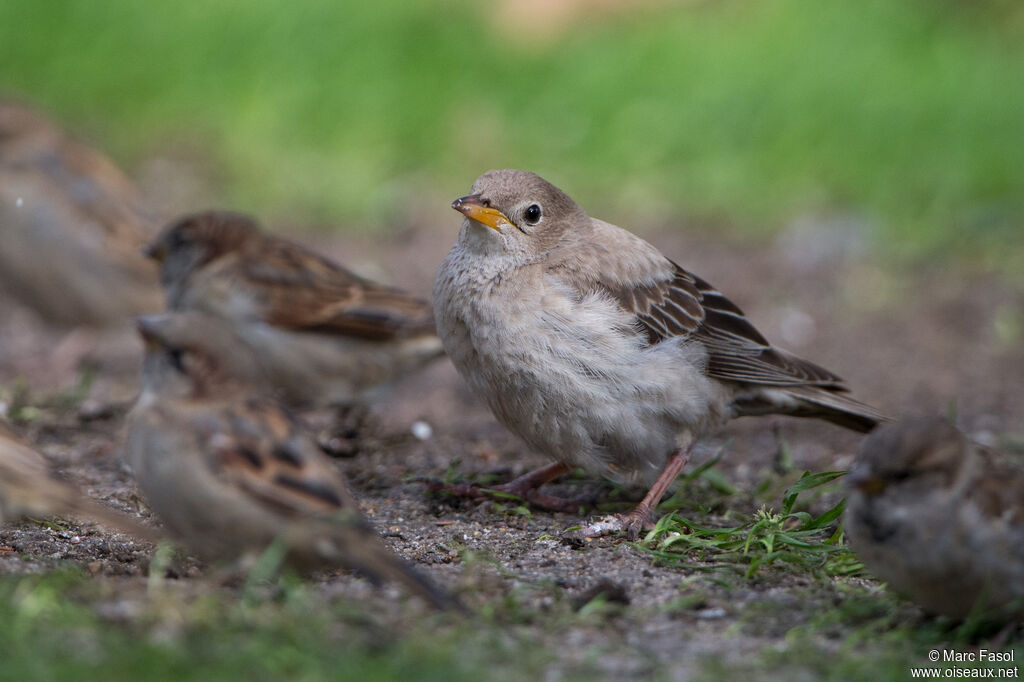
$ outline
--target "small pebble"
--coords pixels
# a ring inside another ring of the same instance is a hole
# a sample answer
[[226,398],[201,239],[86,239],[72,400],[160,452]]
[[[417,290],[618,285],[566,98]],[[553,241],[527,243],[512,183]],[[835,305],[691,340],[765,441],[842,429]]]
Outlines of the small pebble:
[[993,432],[989,430],[979,430],[971,433],[971,438],[980,445],[991,448],[997,447],[999,442],[998,436]]
[[715,608],[709,608],[698,611],[695,615],[701,619],[716,619],[726,617],[726,612],[723,608],[717,607]]
[[433,430],[430,424],[424,421],[416,421],[411,426],[412,435],[419,440],[427,440],[431,438],[433,434]]

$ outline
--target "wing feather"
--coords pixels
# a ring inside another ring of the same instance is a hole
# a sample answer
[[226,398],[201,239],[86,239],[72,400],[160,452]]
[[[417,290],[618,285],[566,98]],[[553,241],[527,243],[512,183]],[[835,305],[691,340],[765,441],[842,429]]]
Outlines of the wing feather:
[[373,340],[385,340],[434,332],[432,309],[429,302],[398,289],[374,283],[359,277],[333,262],[289,241],[265,234],[262,239],[254,240],[249,248],[259,249],[259,257],[242,259],[245,277],[256,290],[264,312],[264,321],[272,325],[290,329],[358,337]]
[[722,380],[770,386],[816,386],[830,390],[846,391],[838,376],[815,364],[774,348],[746,317],[740,308],[707,282],[687,271],[674,262],[668,261],[667,274],[656,281],[639,284],[632,281],[618,282],[599,280],[594,284],[606,290],[623,309],[634,316],[639,327],[646,335],[649,344],[653,345],[671,339],[691,339],[701,342],[708,352],[707,370],[709,375]]
[[359,509],[340,472],[331,468],[313,442],[300,433],[289,415],[276,405],[254,399],[243,409],[237,409],[228,414],[223,428],[212,437],[209,450],[211,457],[208,463],[217,475],[241,492],[285,515],[292,516],[328,515],[343,509]]

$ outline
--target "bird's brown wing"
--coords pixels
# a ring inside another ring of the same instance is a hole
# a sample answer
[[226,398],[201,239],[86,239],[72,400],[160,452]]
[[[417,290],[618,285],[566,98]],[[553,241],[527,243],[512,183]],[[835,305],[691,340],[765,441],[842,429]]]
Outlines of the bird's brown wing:
[[817,365],[774,348],[744,315],[740,308],[704,280],[673,263],[671,274],[655,282],[639,285],[605,283],[605,288],[626,311],[635,316],[639,328],[645,333],[650,345],[674,338],[692,338],[701,342],[708,352],[707,372],[711,377],[736,382],[777,386],[816,386],[832,390],[845,390],[839,377]]
[[309,438],[299,431],[291,416],[275,404],[268,401],[254,399],[246,404],[223,412],[218,430],[210,436],[207,449],[209,466],[224,482],[281,514],[291,517],[328,516],[342,510],[357,510],[357,505],[341,473],[332,467]]
[[359,513],[358,506],[343,477],[309,439],[300,432],[291,417],[275,404],[253,399],[243,407],[236,407],[221,414],[223,422],[208,444],[209,463],[220,478],[240,492],[302,526],[302,520],[329,520],[329,526],[307,525],[306,530],[323,529],[324,535],[317,549],[326,558],[348,566],[374,581],[393,580],[442,609],[462,608],[457,600],[422,576],[389,550],[381,541],[375,530]]
[[253,245],[254,252],[243,258],[243,273],[248,284],[256,290],[258,299],[264,307],[264,321],[278,327],[378,340],[387,340],[399,337],[433,333],[434,325],[430,303],[400,290],[373,283],[354,275],[338,265],[298,245],[279,238],[268,237]]

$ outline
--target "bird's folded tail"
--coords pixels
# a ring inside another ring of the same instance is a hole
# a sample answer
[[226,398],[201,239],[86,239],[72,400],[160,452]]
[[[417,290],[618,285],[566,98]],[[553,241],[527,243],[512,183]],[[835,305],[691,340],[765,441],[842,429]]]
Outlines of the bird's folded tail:
[[465,609],[454,596],[422,575],[402,559],[387,548],[373,530],[363,523],[352,523],[338,526],[334,538],[339,555],[337,559],[343,565],[353,570],[374,582],[388,581],[399,584],[412,593],[422,598],[438,609],[461,611]]
[[[41,476],[25,476],[25,472],[5,471],[9,488],[6,492],[7,506],[11,507],[17,516],[49,517],[54,516],[70,516],[80,520],[101,525],[109,530],[119,531],[144,541],[157,542],[162,537],[158,530],[147,526],[127,514],[108,507],[88,498],[75,487],[67,483]],[[3,518],[3,504],[0,504],[0,519]]]
[[822,419],[846,428],[861,432],[869,432],[881,423],[891,421],[889,417],[870,406],[854,399],[839,390],[815,386],[798,386],[794,387],[761,388],[757,391],[737,396],[733,403],[739,417],[769,414],[784,414],[790,416]]

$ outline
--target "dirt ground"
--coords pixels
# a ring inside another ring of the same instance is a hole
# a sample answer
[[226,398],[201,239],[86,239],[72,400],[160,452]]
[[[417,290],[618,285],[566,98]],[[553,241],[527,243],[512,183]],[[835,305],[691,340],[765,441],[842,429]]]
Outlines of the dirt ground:
[[[501,428],[469,392],[449,362],[443,360],[403,382],[391,397],[355,423],[339,424],[332,414],[311,417],[347,456],[337,459],[363,500],[363,510],[395,550],[477,607],[510,595],[543,612],[580,599],[604,581],[622,588],[618,598],[629,603],[615,615],[559,629],[558,656],[545,675],[554,680],[585,664],[621,680],[657,673],[680,679],[705,668],[709,659],[739,664],[771,647],[786,647],[786,632],[834,606],[840,592],[820,589],[820,580],[797,573],[769,574],[741,585],[721,586],[686,568],[659,566],[649,556],[612,537],[577,546],[561,543],[560,531],[581,521],[580,516],[451,503],[429,496],[412,477],[493,476],[502,480],[547,462]],[[959,426],[979,441],[1014,449],[1024,435],[1024,285],[953,261],[900,266],[880,261],[842,226],[822,225],[817,231],[796,227],[773,240],[750,240],[698,226],[681,230],[655,226],[641,233],[671,257],[723,289],[773,342],[843,375],[860,398],[894,415],[948,413],[954,408]],[[123,420],[136,388],[135,368],[140,350],[129,327],[102,334],[52,329],[9,300],[0,302],[0,400],[17,401],[18,381],[27,382],[35,402],[76,384],[76,360],[90,348],[101,366],[85,400],[45,406],[19,430],[52,461],[56,470],[99,500],[152,522],[119,450]],[[776,474],[780,440],[789,445],[795,472],[847,468],[860,437],[829,425],[782,418],[738,420],[699,447],[691,468],[721,449],[720,471],[743,492]],[[152,546],[69,521],[55,526],[26,523],[0,529],[0,572],[10,574],[50,570],[66,561],[81,565],[92,573],[123,581],[126,595],[144,582]],[[385,240],[306,233],[297,234],[363,273],[427,294],[435,268],[455,237],[459,218],[439,212]],[[389,588],[379,591],[348,575],[322,578],[319,589],[384,600],[398,594]],[[555,493],[610,490],[598,480],[586,477],[553,486]],[[544,624],[517,624],[524,637],[545,639]],[[419,420],[431,426],[430,438],[414,438],[411,425]],[[823,648],[840,647],[842,632],[823,635]],[[845,584],[870,588],[878,583],[866,577],[845,579]],[[188,563],[182,583],[200,575],[200,567]],[[760,504],[740,493],[734,506]]]

